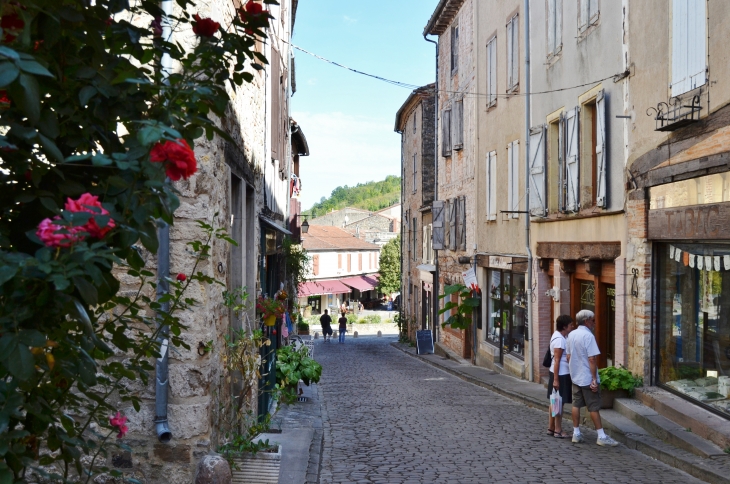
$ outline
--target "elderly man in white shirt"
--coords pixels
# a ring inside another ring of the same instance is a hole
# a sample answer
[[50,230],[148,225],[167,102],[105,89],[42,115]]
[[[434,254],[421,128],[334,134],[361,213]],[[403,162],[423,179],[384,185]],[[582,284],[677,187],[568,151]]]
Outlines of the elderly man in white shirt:
[[603,431],[599,410],[601,406],[600,385],[596,357],[600,354],[593,331],[595,330],[595,316],[593,312],[588,310],[582,310],[576,314],[577,329],[568,334],[566,351],[572,384],[573,393],[572,416],[574,430],[572,442],[579,443],[584,441],[579,427],[580,415],[580,408],[587,407],[598,434],[597,444],[603,446],[615,446],[619,444]]

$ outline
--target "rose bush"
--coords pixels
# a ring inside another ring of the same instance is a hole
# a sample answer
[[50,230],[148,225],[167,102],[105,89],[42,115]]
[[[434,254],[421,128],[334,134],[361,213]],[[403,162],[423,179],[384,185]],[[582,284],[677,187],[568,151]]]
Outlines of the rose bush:
[[[255,48],[270,20],[264,5],[250,2],[220,28],[214,20],[194,16],[200,13],[191,0],[173,0],[176,14],[166,17],[156,1],[94,0],[25,0],[0,2],[0,228],[0,482],[24,482],[34,472],[53,482],[89,482],[103,471],[117,477],[121,472],[103,467],[110,435],[125,436],[126,422],[112,402],[127,402],[139,410],[139,397],[119,382],[138,380],[145,386],[154,370],[150,362],[159,354],[159,335],[168,327],[170,344],[184,346],[178,314],[196,303],[183,295],[191,283],[213,284],[214,280],[193,269],[183,281],[166,278],[171,293],[151,298],[160,281],[145,266],[144,255],[158,251],[157,229],[161,221],[170,225],[180,200],[172,181],[187,179],[196,173],[195,140],[202,136],[232,138],[216,124],[229,108],[229,91],[253,79],[256,68],[267,61]],[[228,239],[223,232],[201,223],[207,239],[190,244],[196,264],[208,256],[211,239]],[[138,292],[119,294],[119,276],[138,279]],[[168,28],[177,35],[196,35],[193,43],[162,37]],[[175,66],[171,73],[162,70],[162,57],[167,54]]]

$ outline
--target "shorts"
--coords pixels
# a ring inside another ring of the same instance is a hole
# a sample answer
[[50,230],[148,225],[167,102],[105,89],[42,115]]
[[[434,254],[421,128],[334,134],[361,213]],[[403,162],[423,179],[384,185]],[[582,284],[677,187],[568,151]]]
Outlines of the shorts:
[[[562,398],[563,404],[572,403],[572,382],[569,373],[564,375],[559,375],[559,389],[558,391]],[[548,400],[553,391],[554,373],[549,371],[549,378],[547,390]]]
[[598,412],[601,408],[601,403],[600,386],[598,392],[593,392],[590,388],[590,386],[579,386],[574,384],[572,385],[573,393],[573,407],[579,408],[586,407],[589,412]]
[[322,327],[323,335],[327,335],[331,336],[333,335],[333,331],[331,327]]

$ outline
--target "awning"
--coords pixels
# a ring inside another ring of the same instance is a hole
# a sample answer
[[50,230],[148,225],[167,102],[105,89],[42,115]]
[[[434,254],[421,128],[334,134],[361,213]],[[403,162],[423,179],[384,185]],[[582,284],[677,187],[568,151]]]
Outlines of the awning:
[[320,280],[316,281],[312,281],[300,284],[298,288],[298,297],[306,297],[311,295],[334,294],[351,293],[351,288],[344,284],[339,280]]
[[377,285],[377,281],[374,277],[370,276],[354,276],[341,279],[340,278],[340,282],[360,291],[368,291],[374,289]]
[[260,215],[259,216],[260,221],[269,227],[273,229],[283,233],[286,235],[292,235],[292,232],[291,232],[285,228],[277,224],[272,220],[264,216]]

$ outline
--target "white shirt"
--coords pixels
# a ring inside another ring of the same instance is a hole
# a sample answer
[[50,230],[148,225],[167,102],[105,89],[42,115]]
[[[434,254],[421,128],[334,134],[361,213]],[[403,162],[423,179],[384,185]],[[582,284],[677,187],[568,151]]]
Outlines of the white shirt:
[[[594,334],[584,325],[582,325],[570,333],[567,339],[567,346],[566,353],[570,355],[569,366],[569,371],[573,383],[579,386],[588,386],[592,383],[593,378],[588,361],[589,357],[596,356],[600,354]],[[601,383],[597,375],[597,383]]]
[[554,363],[555,349],[563,349],[559,365],[559,375],[565,375],[570,373],[566,352],[566,338],[558,331],[556,331],[551,337],[550,348],[550,352],[553,359],[549,370],[552,374],[554,370]]

